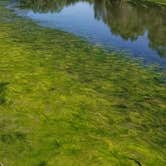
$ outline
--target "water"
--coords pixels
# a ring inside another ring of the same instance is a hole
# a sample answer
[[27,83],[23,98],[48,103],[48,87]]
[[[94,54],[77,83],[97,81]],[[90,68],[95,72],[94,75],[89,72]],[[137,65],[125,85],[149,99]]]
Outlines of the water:
[[160,6],[156,6],[149,4],[142,3],[138,4],[134,3],[127,3],[126,1],[120,0],[115,1],[113,0],[95,0],[91,1],[87,0],[46,0],[48,1],[40,0],[35,1],[31,0],[20,0],[14,3],[14,10],[19,14],[30,18],[36,21],[41,25],[53,28],[57,28],[65,31],[70,32],[83,37],[94,43],[117,51],[122,50],[129,53],[132,56],[139,58],[143,60],[145,64],[150,64],[148,63],[157,64],[166,67],[166,7]]

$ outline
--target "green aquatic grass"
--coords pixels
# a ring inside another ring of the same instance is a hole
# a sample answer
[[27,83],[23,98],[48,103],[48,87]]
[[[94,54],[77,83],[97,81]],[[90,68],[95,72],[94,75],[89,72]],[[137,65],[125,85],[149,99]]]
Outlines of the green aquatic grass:
[[6,1],[0,1],[0,162],[5,166],[73,166],[135,166],[139,165],[148,166],[166,166],[166,135],[165,112],[166,108],[165,103],[166,95],[165,72],[159,71],[149,67],[143,67],[137,62],[116,53],[109,53],[101,49],[91,45],[76,37],[64,32],[43,28],[28,20],[15,16],[12,12],[5,8]]

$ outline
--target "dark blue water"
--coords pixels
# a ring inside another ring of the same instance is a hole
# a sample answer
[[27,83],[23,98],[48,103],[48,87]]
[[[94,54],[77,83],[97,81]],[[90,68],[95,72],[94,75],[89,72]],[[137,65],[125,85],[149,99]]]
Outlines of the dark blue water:
[[136,57],[143,60],[147,64],[158,64],[166,68],[166,8],[147,4],[133,4],[118,0],[116,3],[111,3],[111,0],[108,2],[103,0],[91,2],[91,3],[87,0],[82,1],[78,0],[73,1],[69,0],[64,1],[60,0],[54,1],[48,0],[48,2],[40,0],[41,1],[36,1],[28,0],[32,3],[26,3],[26,1],[22,1],[19,3],[14,3],[14,10],[20,15],[30,18],[34,20],[43,26],[59,29],[76,34],[83,37],[87,39],[95,44],[103,46],[113,50],[117,51],[121,50],[128,53],[132,56]]

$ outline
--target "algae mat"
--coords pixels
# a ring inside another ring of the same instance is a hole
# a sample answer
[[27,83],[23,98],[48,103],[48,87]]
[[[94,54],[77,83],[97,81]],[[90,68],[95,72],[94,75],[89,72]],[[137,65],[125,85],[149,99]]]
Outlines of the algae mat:
[[4,7],[8,1],[0,1],[0,164],[6,166],[99,166],[132,166],[136,165],[151,166],[166,166],[166,133],[165,112],[166,86],[165,72],[149,67],[143,67],[137,62],[116,53],[109,53],[101,49],[91,45],[81,39],[64,32],[43,28],[28,20],[18,17]]

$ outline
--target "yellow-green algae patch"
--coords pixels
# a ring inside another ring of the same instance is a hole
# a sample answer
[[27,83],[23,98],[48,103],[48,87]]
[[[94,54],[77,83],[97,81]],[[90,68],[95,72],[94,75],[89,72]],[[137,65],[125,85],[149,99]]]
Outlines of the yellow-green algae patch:
[[150,68],[141,66],[137,63],[116,53],[108,53],[85,42],[78,38],[66,33],[41,27],[30,21],[16,16],[4,7],[7,1],[0,1],[0,162],[5,166],[103,166],[133,166],[137,165],[150,166],[166,166],[166,132],[165,113],[166,109],[165,104],[166,95],[165,72],[160,72]]

